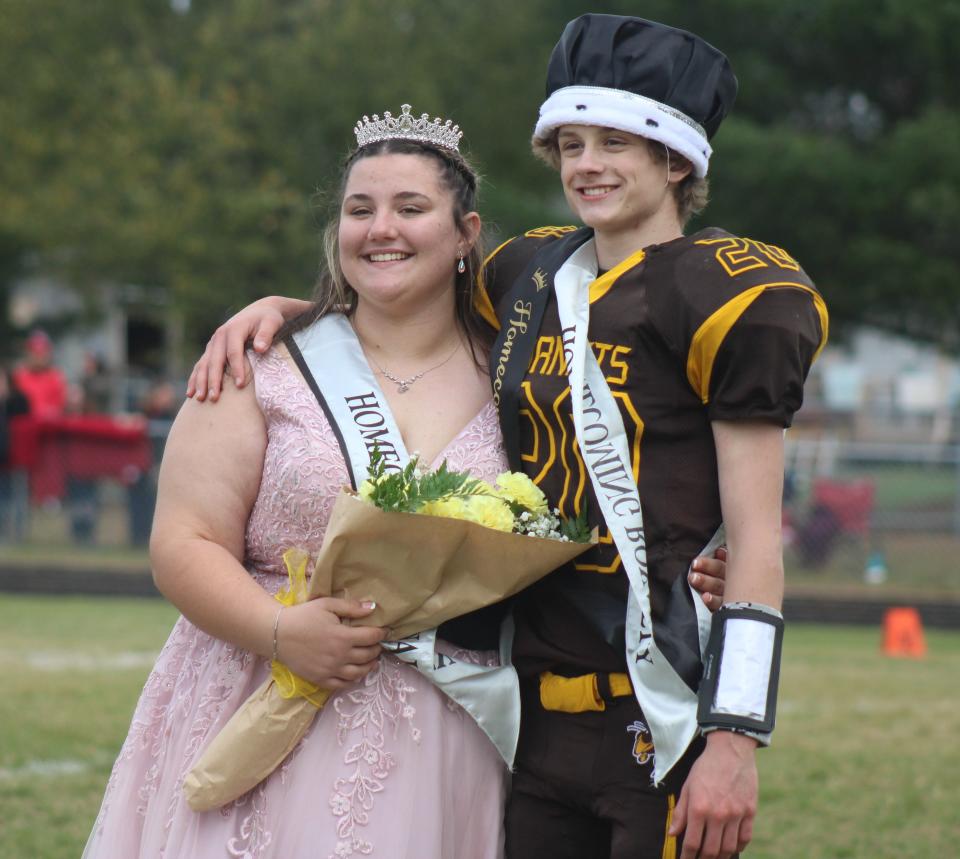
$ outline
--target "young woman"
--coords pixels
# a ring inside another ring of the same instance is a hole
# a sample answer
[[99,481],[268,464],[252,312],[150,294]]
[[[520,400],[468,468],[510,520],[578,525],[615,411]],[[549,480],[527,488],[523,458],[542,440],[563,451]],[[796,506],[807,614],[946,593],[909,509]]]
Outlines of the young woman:
[[[317,325],[339,332],[344,345],[323,370],[337,385],[359,380],[396,424],[396,442],[436,467],[442,460],[490,480],[506,469],[488,378],[477,357],[486,348],[469,308],[480,255],[475,175],[441,125],[432,124],[410,140],[403,130],[356,148],[345,167],[339,215],[330,232],[331,260],[313,315],[302,322],[294,341],[250,358],[254,385],[226,388],[216,408],[189,400],[175,419],[162,464],[151,551],[157,586],[183,613],[145,686],[84,857],[196,859],[228,856],[285,859],[370,855],[491,859],[500,855],[506,765],[476,721],[418,671],[381,650],[383,630],[362,624],[371,606],[329,598],[280,609],[273,596],[285,579],[282,554],[290,546],[318,551],[335,497],[354,476],[337,440],[349,427],[334,427],[308,383],[302,361]],[[268,675],[271,658],[278,658],[298,674],[336,693],[321,710],[310,731],[279,768],[248,794],[220,810],[196,814],[185,804],[182,783],[204,748]],[[497,654],[458,653],[459,660],[496,663]],[[330,381],[315,373],[310,382]]]

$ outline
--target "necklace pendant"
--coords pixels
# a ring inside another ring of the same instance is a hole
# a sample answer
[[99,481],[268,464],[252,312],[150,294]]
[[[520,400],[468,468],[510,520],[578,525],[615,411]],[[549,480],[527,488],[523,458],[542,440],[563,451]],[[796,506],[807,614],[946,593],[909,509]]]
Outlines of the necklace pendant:
[[398,384],[398,393],[402,394],[407,392],[409,388],[408,383],[404,381]]

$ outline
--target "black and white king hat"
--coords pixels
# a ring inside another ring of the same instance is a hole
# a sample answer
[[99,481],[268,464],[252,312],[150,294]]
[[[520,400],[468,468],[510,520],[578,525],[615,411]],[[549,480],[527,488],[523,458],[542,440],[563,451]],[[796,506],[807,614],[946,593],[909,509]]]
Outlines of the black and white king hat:
[[569,22],[551,55],[547,72],[546,101],[542,104],[534,136],[541,139],[562,125],[574,124],[609,127],[657,140],[691,160],[696,176],[706,176],[712,150],[709,141],[732,105],[738,85],[725,54],[692,33],[640,18],[588,13]]

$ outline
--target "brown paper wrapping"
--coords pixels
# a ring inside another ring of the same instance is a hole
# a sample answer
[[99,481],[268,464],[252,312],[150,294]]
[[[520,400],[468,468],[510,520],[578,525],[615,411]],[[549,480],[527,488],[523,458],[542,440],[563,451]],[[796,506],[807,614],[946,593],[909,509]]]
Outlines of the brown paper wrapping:
[[[440,625],[445,621],[510,597],[585,551],[593,543],[576,543],[501,532],[468,521],[412,514],[386,512],[344,490],[337,499],[310,582],[310,598],[329,594],[377,602],[377,607],[362,623],[389,628],[389,639],[400,639]],[[233,715],[184,780],[184,793],[192,810],[204,811],[219,807],[251,790],[281,763],[309,728],[318,709],[303,698],[283,699],[270,678]]]

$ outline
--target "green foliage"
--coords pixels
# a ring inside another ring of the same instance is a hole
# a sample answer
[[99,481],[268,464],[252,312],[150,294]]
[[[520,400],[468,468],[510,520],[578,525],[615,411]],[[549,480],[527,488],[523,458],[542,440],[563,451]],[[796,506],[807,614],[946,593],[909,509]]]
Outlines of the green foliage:
[[[92,5],[56,0],[0,0],[0,76],[9,83],[0,93],[0,282],[25,258],[38,259],[90,294],[102,282],[139,283],[166,290],[198,337],[229,310],[267,293],[307,294],[318,262],[318,226],[336,200],[336,176],[356,118],[409,102],[417,109],[454,117],[466,131],[465,144],[487,178],[480,202],[495,240],[534,225],[570,221],[554,174],[530,157],[526,143],[542,98],[545,61],[566,20],[595,8],[577,0],[465,3],[455,0],[295,0],[270,5],[250,0],[197,0],[181,15],[165,0],[100,0]],[[800,259],[828,298],[835,327],[866,320],[960,349],[960,252],[950,236],[960,210],[960,165],[953,151],[960,136],[960,2],[956,0],[732,0],[724,4],[649,0],[644,6],[612,0],[603,11],[642,15],[696,31],[728,53],[742,85],[733,114],[714,140],[713,202],[703,221],[784,246]]]
[[414,456],[403,470],[387,472],[385,458],[376,445],[370,457],[369,476],[371,490],[367,500],[385,511],[400,512],[415,512],[426,503],[446,499],[487,494],[481,481],[471,478],[467,471],[457,472],[448,470],[446,460],[434,471],[421,474],[418,470],[418,458]]
[[[562,519],[558,513],[537,509],[525,496],[513,497],[500,475],[496,489],[483,481],[472,478],[468,471],[449,471],[446,460],[435,471],[420,472],[416,455],[401,471],[388,471],[385,458],[376,443],[371,454],[367,480],[360,486],[360,496],[380,509],[391,512],[419,513],[432,502],[483,497],[481,504],[492,501],[499,507],[508,508],[513,520],[513,533],[586,543],[590,541],[592,534],[587,522],[585,505],[575,519]],[[484,521],[472,518],[468,506],[462,510],[462,518]],[[522,476],[522,480],[535,489],[527,476]]]
[[585,543],[590,541],[591,537],[591,529],[587,520],[587,500],[585,495],[580,510],[575,518],[560,518],[560,533],[569,540],[573,542]]

